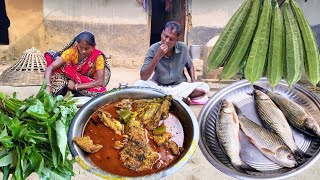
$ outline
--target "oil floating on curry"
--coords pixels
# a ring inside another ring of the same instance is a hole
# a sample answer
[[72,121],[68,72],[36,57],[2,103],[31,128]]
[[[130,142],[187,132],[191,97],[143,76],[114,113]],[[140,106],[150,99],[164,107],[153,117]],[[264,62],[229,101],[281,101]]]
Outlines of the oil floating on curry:
[[122,176],[140,176],[157,172],[168,167],[177,161],[179,155],[183,150],[184,135],[183,128],[178,118],[169,111],[172,99],[172,95],[161,98],[145,99],[134,100],[136,99],[124,99],[118,102],[105,105],[92,115],[87,123],[83,133],[83,137],[75,137],[73,140],[81,149],[87,152],[87,155],[94,164],[100,168],[110,173]]

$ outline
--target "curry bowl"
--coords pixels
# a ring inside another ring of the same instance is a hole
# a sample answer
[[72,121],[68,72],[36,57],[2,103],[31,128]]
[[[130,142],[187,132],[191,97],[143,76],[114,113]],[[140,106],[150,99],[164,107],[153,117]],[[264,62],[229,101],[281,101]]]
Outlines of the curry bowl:
[[[259,116],[255,106],[254,97],[252,96],[253,88],[250,82],[246,80],[242,80],[229,85],[211,97],[207,103],[202,109],[198,117],[201,137],[199,143],[200,149],[208,161],[216,168],[227,175],[239,179],[283,179],[297,175],[305,170],[317,161],[320,157],[320,142],[319,138],[308,136],[290,125],[296,145],[303,151],[311,156],[306,158],[303,162],[300,162],[298,166],[291,168],[282,167],[270,160],[259,151],[250,141],[243,132],[244,131],[240,130],[240,156],[243,161],[260,172],[247,172],[238,170],[233,167],[228,157],[224,152],[219,143],[216,130],[216,123],[220,109],[221,101],[225,99],[235,104],[239,107],[246,117],[258,124],[264,126]],[[273,92],[281,95],[296,102],[305,109],[320,123],[319,119],[320,115],[320,101],[318,97],[310,91],[297,84],[291,87],[283,80],[274,88]],[[263,78],[255,84],[271,91],[272,89],[266,78]]]
[[199,139],[199,128],[197,120],[190,108],[180,100],[173,98],[171,102],[170,113],[174,114],[180,121],[183,131],[184,136],[182,149],[175,162],[164,168],[159,171],[137,176],[125,176],[114,173],[108,172],[94,164],[86,152],[85,152],[73,141],[74,137],[81,137],[84,135],[84,131],[92,115],[105,105],[121,101],[123,99],[130,99],[137,100],[142,99],[161,98],[167,95],[163,92],[152,88],[130,87],[121,89],[114,89],[105,94],[96,97],[89,101],[83,106],[78,111],[74,117],[70,126],[68,134],[68,145],[73,157],[80,166],[87,171],[103,179],[118,178],[159,178],[167,176],[177,171],[188,162],[195,150]]

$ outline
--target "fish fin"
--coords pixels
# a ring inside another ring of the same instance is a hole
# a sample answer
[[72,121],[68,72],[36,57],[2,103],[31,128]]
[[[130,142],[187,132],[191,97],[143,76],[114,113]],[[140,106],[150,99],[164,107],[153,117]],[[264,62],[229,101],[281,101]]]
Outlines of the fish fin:
[[269,149],[265,148],[261,148],[261,151],[265,152],[263,153],[274,155],[275,153]]
[[255,172],[262,172],[252,167],[246,163],[242,161],[242,164],[239,166],[246,171]]
[[240,172],[248,174],[246,173],[250,172],[261,172],[256,169],[250,166],[244,162],[242,161],[240,165],[237,165],[232,163],[232,164],[235,168],[236,170]]
[[255,142],[251,137],[247,136],[249,140],[252,144],[255,144]]
[[262,91],[262,92],[266,93],[269,91],[267,89],[257,85],[253,85],[253,87],[254,89]]
[[298,147],[298,149],[294,151],[294,153],[297,159],[302,160],[307,158],[311,158],[313,156],[309,154],[304,152],[300,149]]
[[242,116],[243,114],[243,113],[239,107],[234,103],[232,103],[236,112],[238,115],[238,116]]
[[239,122],[238,117],[237,115],[234,111],[232,117],[233,115],[233,122],[236,124],[238,124],[238,120]]

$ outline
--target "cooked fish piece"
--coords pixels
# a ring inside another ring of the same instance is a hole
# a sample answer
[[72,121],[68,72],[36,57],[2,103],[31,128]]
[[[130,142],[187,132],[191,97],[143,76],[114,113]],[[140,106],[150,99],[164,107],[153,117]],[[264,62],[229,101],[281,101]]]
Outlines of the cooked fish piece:
[[153,136],[153,138],[155,142],[158,146],[161,146],[170,139],[171,139],[172,136],[171,133],[165,132],[164,134],[156,135]]
[[161,119],[167,119],[169,116],[169,109],[171,105],[171,101],[173,100],[173,96],[171,95],[167,95],[169,96],[166,96],[164,101],[161,107],[162,109],[161,108],[162,113],[161,115]]
[[141,112],[142,120],[142,121],[144,124],[148,124],[152,121],[153,121],[154,118],[161,105],[160,103],[150,103],[149,106],[148,104],[144,110],[144,112]]
[[121,135],[123,133],[124,129],[124,125],[120,123],[121,122],[117,120],[112,118],[111,114],[107,112],[99,111],[98,114],[99,117],[101,122],[103,122],[105,126],[110,127],[113,131],[114,129],[115,134]]
[[129,140],[124,146],[120,153],[120,159],[127,168],[137,171],[140,171],[152,169],[153,165],[158,161],[160,157],[158,153],[155,151],[145,142],[137,140]]
[[98,151],[102,148],[103,148],[103,146],[99,144],[93,144],[93,142],[89,136],[86,136],[82,137],[74,137],[73,141],[83,150],[89,153],[94,153]]
[[123,148],[125,143],[123,143],[120,141],[115,141],[114,148],[117,149],[122,149]]
[[160,98],[155,98],[151,99],[143,99],[135,100],[132,102],[132,106],[136,109],[136,112],[138,112],[139,116],[138,115],[139,118],[142,117],[147,109],[146,109],[150,104],[155,103],[159,105],[160,106],[163,100]]
[[256,107],[259,115],[264,125],[268,128],[275,132],[288,146],[294,153],[296,155],[301,158],[303,157],[304,152],[299,149],[294,140],[292,132],[290,127],[284,115],[280,109],[273,102],[268,95],[259,90],[254,90],[255,102]]
[[154,117],[153,116],[153,120],[145,124],[147,129],[149,130],[153,130],[154,129],[158,126],[161,119],[163,117],[167,118],[169,115],[169,109],[171,104],[172,96],[166,96],[160,107],[158,109]]
[[179,147],[175,142],[170,140],[171,141],[169,141],[165,144],[166,146],[166,148],[170,149],[173,155],[177,155],[180,154]]
[[268,158],[274,162],[282,166],[291,168],[296,166],[298,164],[297,163],[291,150],[283,141],[278,135],[271,131],[267,129],[262,127],[250,120],[242,113],[240,109],[235,106],[235,107],[237,111],[239,121],[241,129],[253,144]]
[[128,137],[128,139],[138,140],[140,141],[147,142],[147,131],[142,127],[141,123],[137,120],[136,119],[137,114],[135,111],[131,117],[131,118],[128,124],[127,122],[126,129],[126,133]]
[[244,169],[253,170],[253,169],[240,159],[240,151],[239,130],[239,121],[236,113],[232,103],[226,100],[222,100],[221,106],[217,121],[216,122],[216,131],[217,135],[220,145],[229,158],[232,165],[238,170],[243,171],[242,169]]
[[310,135],[315,136],[320,138],[320,127],[316,120],[310,115],[311,114],[298,104],[291,100],[281,95],[272,92],[268,90],[258,86],[254,85],[254,88],[262,91],[268,95],[275,103],[281,110],[287,119],[290,124],[301,131]]
[[131,109],[132,99],[122,99],[121,101],[115,104],[116,107],[120,109]]

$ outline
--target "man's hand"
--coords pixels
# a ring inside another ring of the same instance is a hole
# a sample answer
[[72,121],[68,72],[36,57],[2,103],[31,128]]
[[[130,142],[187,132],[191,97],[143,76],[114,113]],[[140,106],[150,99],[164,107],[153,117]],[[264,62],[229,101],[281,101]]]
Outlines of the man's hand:
[[156,66],[160,60],[169,50],[168,44],[162,43],[157,50],[154,56],[146,68],[142,71],[140,71],[140,79],[145,81],[149,79],[153,72]]
[[167,53],[169,49],[167,45],[165,44],[161,44],[157,51],[155,55],[156,56],[160,59]]

